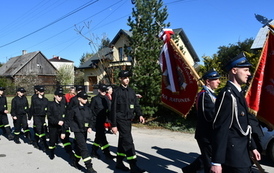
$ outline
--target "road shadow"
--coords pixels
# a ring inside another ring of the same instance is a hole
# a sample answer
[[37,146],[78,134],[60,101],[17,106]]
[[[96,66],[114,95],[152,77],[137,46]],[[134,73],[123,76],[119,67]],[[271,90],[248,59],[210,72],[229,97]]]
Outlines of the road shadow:
[[157,151],[155,152],[161,156],[162,157],[160,157],[145,153],[141,151],[136,151],[136,152],[138,156],[138,163],[141,167],[149,172],[154,173],[152,172],[171,173],[175,173],[175,171],[170,170],[169,167],[172,166],[180,168],[185,166],[187,165],[196,159],[199,155],[198,153],[187,153],[172,149],[168,148],[162,148],[157,146],[153,146],[150,148]]

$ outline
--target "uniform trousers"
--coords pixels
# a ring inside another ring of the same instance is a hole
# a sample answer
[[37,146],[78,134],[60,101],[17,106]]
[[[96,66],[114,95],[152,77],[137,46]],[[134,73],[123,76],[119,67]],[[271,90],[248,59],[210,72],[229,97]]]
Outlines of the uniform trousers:
[[210,173],[211,163],[212,151],[212,147],[210,143],[208,142],[206,142],[202,140],[197,140],[197,142],[199,146],[201,152],[201,156],[203,163],[204,169],[204,173]]
[[21,131],[21,127],[24,131],[24,133],[28,132],[30,131],[28,127],[27,119],[27,115],[25,114],[21,115],[16,115],[17,119],[12,121],[14,122],[14,133],[15,135],[19,135]]
[[36,115],[38,116],[34,116],[34,128],[35,136],[37,136],[41,137],[45,136],[45,131],[44,127],[45,123],[45,115]]
[[10,134],[11,132],[11,130],[8,119],[7,114],[0,114],[0,127],[3,129],[4,133]]
[[127,160],[137,159],[136,158],[135,149],[133,141],[133,138],[131,133],[132,127],[132,122],[131,120],[121,119],[117,119],[117,126],[119,133],[118,147],[117,152],[117,156],[126,156]]
[[75,137],[74,142],[75,140],[75,153],[77,156],[81,156],[84,161],[85,159],[90,157],[86,141],[87,139],[87,132],[74,132]]
[[94,145],[99,146],[97,147],[101,147],[101,149],[104,149],[108,147],[109,146],[108,143],[105,132],[104,121],[100,122],[97,122],[96,127],[95,125],[96,131],[94,143]]
[[227,166],[226,165],[222,165],[222,173],[253,173],[253,171],[252,171],[251,167],[239,167],[239,168]]
[[61,127],[57,127],[49,126],[49,149],[54,149],[57,143],[58,143],[58,139],[60,139],[63,144],[66,151],[66,152],[70,152],[71,150],[71,143],[69,139],[70,132],[66,132],[66,135],[64,139],[62,139],[60,138],[62,131],[61,132]]

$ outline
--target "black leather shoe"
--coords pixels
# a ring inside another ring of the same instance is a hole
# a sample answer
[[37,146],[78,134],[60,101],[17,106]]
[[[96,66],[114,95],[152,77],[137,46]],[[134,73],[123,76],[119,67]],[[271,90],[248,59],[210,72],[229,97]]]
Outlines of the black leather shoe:
[[118,169],[124,171],[129,171],[131,170],[122,163],[124,162],[120,163],[117,163],[116,165],[116,169]]

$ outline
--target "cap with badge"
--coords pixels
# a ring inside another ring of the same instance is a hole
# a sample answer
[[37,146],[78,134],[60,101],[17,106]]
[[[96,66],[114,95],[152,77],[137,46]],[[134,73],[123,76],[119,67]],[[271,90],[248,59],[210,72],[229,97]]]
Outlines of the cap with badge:
[[203,80],[210,79],[214,80],[215,79],[219,79],[220,77],[219,73],[218,72],[214,70],[211,70],[207,72],[202,76],[203,77],[199,79],[201,80],[202,78]]
[[26,91],[23,87],[19,87],[17,90],[17,92],[25,93]]
[[5,89],[5,87],[0,87],[0,91],[4,91]]
[[129,71],[125,70],[121,70],[118,75],[118,77],[130,77],[131,75],[131,73]]
[[64,95],[63,90],[57,89],[56,89],[54,93],[54,95],[61,96],[63,96]]
[[85,100],[89,97],[91,96],[88,96],[88,94],[86,92],[82,91],[78,93],[77,96],[79,98],[81,98]]
[[77,85],[75,86],[76,90],[77,91],[81,91],[85,90],[85,86],[83,85]]
[[105,84],[100,84],[99,86],[99,90],[102,92],[106,92],[108,88]]
[[40,86],[35,89],[40,92],[44,92],[45,90],[44,86]]
[[234,58],[229,61],[224,68],[225,71],[228,72],[233,68],[235,67],[242,68],[246,67],[250,67],[253,65],[249,63],[243,52],[241,53]]

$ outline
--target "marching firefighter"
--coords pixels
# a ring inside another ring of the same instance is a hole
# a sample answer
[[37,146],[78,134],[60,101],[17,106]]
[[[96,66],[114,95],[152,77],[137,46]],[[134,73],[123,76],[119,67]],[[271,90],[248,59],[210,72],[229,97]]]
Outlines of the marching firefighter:
[[90,108],[89,108],[87,104],[88,98],[89,97],[86,92],[83,91],[77,94],[78,104],[73,107],[68,113],[69,126],[71,131],[74,132],[75,140],[74,138],[75,150],[75,155],[77,158],[75,165],[77,165],[80,160],[80,158],[82,158],[89,173],[96,173],[96,172],[93,168],[91,160],[86,142],[87,138],[87,133],[91,133],[92,131],[92,123],[93,125],[92,112]]
[[11,133],[11,129],[9,123],[7,115],[8,111],[7,100],[4,94],[5,87],[4,89],[4,87],[0,87],[0,126],[3,131],[3,134],[7,134],[6,135],[8,139],[9,140],[13,140],[14,138],[14,137]]
[[63,95],[64,95],[62,90],[57,89],[54,93],[54,101],[50,101],[48,105],[48,110],[47,115],[48,115],[49,135],[49,157],[51,160],[54,159],[54,153],[58,139],[59,138],[60,138],[62,143],[63,143],[65,151],[69,154],[71,160],[71,164],[73,164],[75,159],[70,140],[69,139],[70,134],[68,128],[66,128],[65,123],[67,122],[66,119],[66,112],[65,105],[62,101]]
[[26,91],[23,87],[19,87],[17,90],[17,95],[12,99],[11,108],[11,115],[13,119],[14,123],[14,140],[16,144],[20,144],[21,143],[19,140],[19,136],[21,132],[21,128],[22,128],[26,138],[28,139],[28,143],[31,144],[32,142],[29,126],[28,128],[28,118],[27,118],[29,111],[29,106],[28,101],[25,95],[24,95]]
[[93,97],[91,102],[90,107],[94,112],[94,113],[95,127],[96,131],[94,143],[93,143],[91,156],[94,157],[100,158],[99,154],[97,152],[99,148],[103,151],[104,154],[107,159],[112,159],[115,157],[110,154],[108,140],[107,142],[105,131],[105,127],[104,125],[109,114],[111,104],[110,100],[106,97],[107,86],[103,84],[99,84],[99,94],[94,97]]
[[145,123],[145,119],[143,118],[141,110],[135,93],[133,89],[128,86],[130,81],[129,77],[131,76],[130,71],[123,70],[119,72],[118,79],[119,77],[120,85],[113,93],[113,96],[111,110],[111,120],[112,130],[115,135],[119,130],[119,137],[117,153],[117,159],[116,168],[125,171],[129,171],[129,168],[123,164],[123,159],[126,158],[130,165],[130,171],[133,173],[141,173],[146,171],[137,166],[136,161],[137,163],[137,158],[133,141],[133,138],[131,132],[132,120],[134,117],[134,113],[136,113],[141,123]]
[[[33,96],[31,101],[30,112],[28,119],[31,120],[32,116],[33,118],[34,137],[34,141],[33,144],[35,148],[39,148],[43,150],[44,152],[48,148],[46,138],[46,132],[44,127],[45,125],[45,120],[47,112],[48,100],[44,95],[44,92],[45,90],[43,86],[38,86],[40,87],[36,87],[37,92],[36,96]],[[43,147],[39,146],[39,142],[43,143]]]

